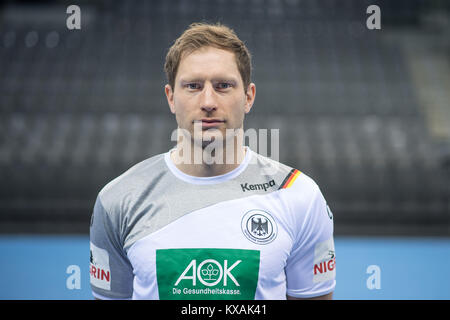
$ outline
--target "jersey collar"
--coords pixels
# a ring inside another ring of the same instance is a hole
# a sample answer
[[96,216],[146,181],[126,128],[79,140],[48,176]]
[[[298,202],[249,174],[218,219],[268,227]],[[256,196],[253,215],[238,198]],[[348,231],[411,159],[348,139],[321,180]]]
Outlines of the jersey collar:
[[242,173],[247,167],[250,162],[252,155],[253,151],[247,146],[245,146],[246,152],[244,159],[238,167],[227,173],[222,175],[207,177],[201,177],[193,176],[186,174],[177,168],[171,159],[170,154],[176,149],[174,148],[170,150],[164,154],[164,159],[167,166],[172,173],[179,179],[192,184],[200,185],[215,184],[224,182],[232,179],[236,177]]

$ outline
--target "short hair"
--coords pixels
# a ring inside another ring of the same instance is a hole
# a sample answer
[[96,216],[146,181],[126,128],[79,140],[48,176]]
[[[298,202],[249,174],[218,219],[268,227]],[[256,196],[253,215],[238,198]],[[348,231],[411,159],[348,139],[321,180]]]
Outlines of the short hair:
[[244,92],[248,87],[251,80],[251,73],[252,69],[251,62],[251,56],[249,51],[242,40],[240,40],[234,31],[230,28],[220,23],[212,24],[196,22],[189,25],[189,26],[174,43],[170,48],[166,56],[164,68],[169,84],[174,90],[176,76],[181,59],[184,55],[189,54],[198,49],[209,46],[230,51],[234,53],[238,69],[244,84]]

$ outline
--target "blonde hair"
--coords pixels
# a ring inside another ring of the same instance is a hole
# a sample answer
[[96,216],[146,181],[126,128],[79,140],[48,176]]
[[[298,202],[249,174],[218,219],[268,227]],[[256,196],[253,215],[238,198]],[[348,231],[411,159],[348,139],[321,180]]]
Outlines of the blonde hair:
[[235,54],[237,66],[244,84],[244,92],[248,87],[251,80],[251,73],[252,69],[251,62],[251,55],[244,43],[237,36],[233,30],[226,26],[219,23],[215,24],[201,23],[192,23],[173,44],[167,53],[164,68],[169,84],[173,91],[175,86],[175,80],[181,59],[184,55],[189,54],[198,49],[209,46],[230,51]]

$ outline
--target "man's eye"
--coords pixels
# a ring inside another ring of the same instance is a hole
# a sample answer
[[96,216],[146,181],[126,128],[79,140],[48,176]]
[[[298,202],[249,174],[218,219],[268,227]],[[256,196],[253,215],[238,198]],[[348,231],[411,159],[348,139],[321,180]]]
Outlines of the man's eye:
[[216,86],[220,89],[227,89],[233,86],[229,83],[223,82],[225,83],[220,83]]
[[193,89],[193,90],[201,88],[199,87],[201,86],[197,83],[190,83],[186,84],[186,87],[189,89]]

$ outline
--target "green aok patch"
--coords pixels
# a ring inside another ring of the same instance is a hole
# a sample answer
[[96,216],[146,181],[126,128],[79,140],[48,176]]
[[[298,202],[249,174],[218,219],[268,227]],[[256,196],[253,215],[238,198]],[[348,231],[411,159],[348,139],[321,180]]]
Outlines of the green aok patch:
[[202,248],[200,249],[162,249],[156,250],[156,266],[159,297],[163,300],[187,300],[230,299],[234,300],[239,299],[254,300],[258,279],[260,260],[260,250],[226,249]]

